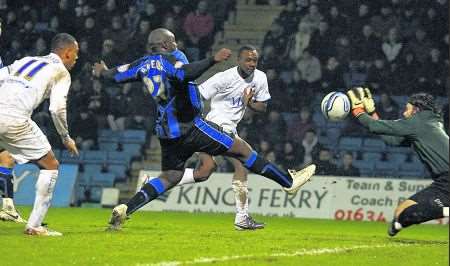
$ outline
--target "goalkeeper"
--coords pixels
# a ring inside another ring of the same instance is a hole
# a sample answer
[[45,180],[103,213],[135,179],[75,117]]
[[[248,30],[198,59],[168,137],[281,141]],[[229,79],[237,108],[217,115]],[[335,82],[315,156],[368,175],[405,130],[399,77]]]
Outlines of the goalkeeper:
[[377,134],[389,145],[412,147],[431,174],[433,181],[431,185],[413,195],[408,199],[399,204],[395,210],[394,218],[388,229],[388,234],[393,237],[402,229],[415,224],[419,224],[427,221],[449,216],[449,178],[448,174],[449,164],[449,138],[444,130],[440,111],[434,102],[433,96],[425,93],[419,93],[411,95],[406,104],[403,114],[404,118],[396,120],[380,120],[375,110],[375,105],[369,89],[357,88],[347,92],[352,104],[352,115],[371,132]]

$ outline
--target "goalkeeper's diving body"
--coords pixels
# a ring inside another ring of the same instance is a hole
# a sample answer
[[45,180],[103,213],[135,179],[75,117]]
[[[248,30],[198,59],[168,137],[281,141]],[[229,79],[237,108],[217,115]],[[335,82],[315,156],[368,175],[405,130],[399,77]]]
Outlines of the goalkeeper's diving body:
[[175,58],[169,54],[167,42],[161,41],[157,30],[151,32],[148,43],[151,53],[130,64],[108,69],[104,63],[95,63],[92,73],[97,77],[113,80],[118,83],[137,81],[143,81],[158,106],[158,117],[156,123],[156,133],[160,141],[162,153],[161,167],[163,172],[157,177],[149,179],[135,195],[125,204],[120,204],[113,209],[110,225],[110,229],[115,230],[120,229],[128,216],[166,191],[178,184],[182,177],[186,160],[196,152],[204,152],[211,155],[227,155],[238,159],[251,171],[270,179],[281,185],[287,193],[294,193],[314,175],[315,166],[310,166],[300,171],[285,171],[280,169],[260,156],[243,140],[237,136],[226,132],[219,126],[209,121],[205,121],[201,116],[201,112],[187,112],[186,109],[200,101],[199,95],[192,94],[186,95],[189,91],[184,84],[194,80],[213,65],[229,58],[231,51],[227,49],[221,49],[212,57],[179,67]]
[[379,135],[388,144],[398,146],[408,146],[412,147],[431,174],[433,181],[431,185],[413,195],[398,205],[395,211],[393,220],[388,229],[388,234],[393,237],[402,229],[412,225],[449,216],[449,178],[448,174],[449,164],[449,138],[444,129],[439,108],[435,105],[433,96],[425,93],[419,93],[411,95],[406,104],[403,114],[404,118],[396,120],[380,120],[375,110],[375,105],[369,89],[358,88],[347,92],[352,104],[352,115],[371,132]]

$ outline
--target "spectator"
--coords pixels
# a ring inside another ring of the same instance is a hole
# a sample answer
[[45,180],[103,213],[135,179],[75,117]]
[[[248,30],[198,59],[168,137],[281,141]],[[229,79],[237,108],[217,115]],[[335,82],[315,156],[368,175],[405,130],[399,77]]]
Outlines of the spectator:
[[400,95],[402,94],[407,95],[411,94],[415,87],[418,81],[417,76],[420,71],[421,67],[417,67],[421,65],[415,58],[414,53],[407,51],[402,58],[394,72],[391,74],[394,78],[391,84],[396,88],[391,92],[394,94]]
[[387,92],[382,92],[380,96],[380,100],[378,104],[377,105],[377,111],[381,119],[386,120],[394,120],[399,118],[399,109],[398,105],[390,96]]
[[290,57],[296,59],[294,60],[299,60],[303,54],[306,49],[310,46],[310,42],[312,37],[312,34],[311,27],[305,23],[300,23],[298,26],[298,30],[290,44],[291,49],[290,53]]
[[266,158],[266,157],[272,150],[272,146],[270,142],[264,139],[261,139],[259,145],[258,149],[258,153],[261,157]]
[[196,10],[188,14],[184,22],[183,28],[187,36],[186,45],[186,51],[188,54],[190,59],[194,61],[204,57],[206,52],[209,48],[213,41],[214,19],[208,12],[208,6],[206,0],[201,0],[198,4]]
[[389,32],[389,30],[397,25],[397,21],[394,15],[393,16],[392,8],[388,6],[382,6],[380,9],[380,14],[377,14],[371,18],[371,24],[375,32],[375,33],[378,37],[387,36]]
[[377,58],[379,59],[375,59],[374,64],[369,68],[367,81],[370,85],[371,88],[375,89],[375,90],[380,88],[382,84],[392,84],[391,73],[387,67],[386,69],[386,62],[384,58]]
[[149,20],[144,18],[139,23],[138,29],[133,32],[130,39],[130,42],[133,48],[131,53],[132,54],[127,57],[132,58],[136,58],[146,53],[146,50],[147,40],[151,29]]
[[[161,24],[162,20],[160,15],[158,15],[157,10],[155,4],[151,2],[147,2],[143,11],[140,16],[144,19],[148,20],[150,23],[150,28],[153,29],[158,28]],[[184,17],[185,16],[181,17],[184,18]]]
[[263,41],[263,51],[266,46],[271,45],[275,48],[273,49],[280,59],[285,57],[287,54],[286,48],[287,48],[290,41],[289,37],[285,32],[283,27],[278,21],[274,21],[271,25],[270,29],[269,30],[266,34]]
[[310,164],[317,159],[318,153],[319,155],[319,150],[323,147],[318,143],[318,139],[316,131],[312,129],[311,129],[307,131],[306,131],[303,139],[300,144],[303,147],[304,153],[303,167]]
[[304,16],[303,17],[300,22],[308,26],[309,27],[311,32],[313,32],[319,29],[319,26],[320,22],[324,20],[324,16],[320,13],[319,8],[317,5],[313,4],[309,6],[308,13]]
[[36,41],[34,45],[34,47],[30,53],[30,54],[39,56],[43,56],[48,54],[48,50],[46,41],[41,37],[39,37]]
[[307,131],[313,130],[315,129],[315,125],[311,117],[311,111],[309,107],[307,106],[303,106],[300,111],[301,112],[295,113],[295,114],[293,119],[289,125],[287,129],[287,138],[288,140],[292,140],[296,139],[299,140],[304,139],[304,137]]
[[280,144],[284,141],[285,137],[285,132],[286,124],[283,118],[279,112],[275,110],[271,110],[268,115],[266,121],[265,125],[263,129],[264,135],[267,140],[272,143]]
[[353,60],[349,63],[348,69],[344,74],[343,78],[347,88],[355,87],[358,86],[362,86],[366,83],[368,74],[366,69],[365,66],[365,61],[361,61]]
[[332,161],[333,157],[332,153],[329,149],[325,148],[321,148],[323,149],[320,149],[318,157],[315,163],[317,166],[316,175],[335,175],[337,171],[337,167]]
[[400,38],[397,28],[391,28],[388,35],[387,39],[382,43],[382,50],[388,62],[393,63],[397,60],[403,48],[403,44]]
[[415,32],[415,39],[409,41],[407,47],[408,50],[413,52],[415,56],[415,57],[421,64],[425,63],[426,60],[431,49],[432,45],[430,41],[427,37],[427,34],[423,28],[418,28]]
[[358,168],[357,168],[352,164],[353,162],[353,154],[349,152],[345,152],[342,157],[342,164],[341,166],[337,168],[336,173],[337,176],[350,176],[354,177],[356,176],[360,176],[360,172]]
[[127,50],[128,46],[128,41],[130,34],[123,26],[123,22],[121,17],[117,15],[112,18],[111,23],[111,28],[107,28],[102,32],[102,36],[104,40],[108,39],[113,41],[114,43],[114,51],[118,58],[122,58]]
[[96,61],[98,61],[103,60],[107,66],[114,66],[119,65],[121,61],[117,54],[115,52],[114,54],[115,48],[115,43],[113,40],[109,39],[105,39],[103,42],[101,53],[99,57]]
[[345,69],[335,57],[330,57],[328,59],[322,75],[321,84],[322,92],[326,92],[330,91],[331,88],[344,88],[345,86],[343,77]]
[[343,65],[344,65],[348,64],[352,55],[351,50],[349,38],[346,36],[340,36],[336,41],[336,49],[335,47],[336,53],[336,57],[339,62]]
[[382,54],[382,49],[381,51],[382,44],[380,40],[374,33],[372,26],[367,24],[362,27],[362,35],[358,34],[353,41],[353,50],[354,58],[358,60],[362,60],[371,61],[378,57],[378,56]]
[[128,12],[123,15],[125,24],[125,27],[128,32],[134,32],[138,27],[138,25],[141,20],[141,16],[139,12],[138,11],[136,6],[132,4],[128,8]]
[[320,62],[317,57],[313,56],[310,52],[309,49],[305,50],[304,50],[303,54],[299,61],[298,60],[297,69],[299,71],[301,79],[306,81],[309,87],[318,87],[318,82],[322,76],[322,74]]
[[299,15],[297,11],[296,1],[289,1],[281,12],[278,17],[278,21],[285,29],[285,33],[290,35],[294,33],[297,29],[297,24],[298,26],[300,16]]
[[107,118],[108,123],[110,128],[114,131],[121,131],[125,130],[127,123],[127,116],[130,115],[130,107],[133,106],[132,101],[132,93],[131,89],[132,87],[132,83],[127,83],[122,86],[122,90],[111,99],[109,111]]
[[98,127],[97,121],[92,113],[90,113],[87,109],[83,108],[79,108],[79,113],[75,115],[74,119],[72,121],[71,125],[72,133],[76,142],[77,146],[78,146],[83,150],[89,150],[96,146],[98,137],[97,133]]
[[342,14],[341,13],[338,7],[339,6],[331,6],[329,10],[329,14],[327,18],[328,19],[326,19],[330,26],[330,30],[329,31],[339,36],[345,35],[347,33],[349,26],[348,28],[349,23],[347,17]]
[[330,32],[328,23],[322,20],[319,24],[319,30],[314,32],[311,37],[310,43],[309,45],[309,49],[313,55],[317,57],[323,64],[327,59],[335,54],[334,47],[335,49],[335,44],[337,36],[334,33]]
[[304,153],[303,149],[297,147],[294,143],[290,141],[286,141],[283,146],[283,150],[278,159],[279,164],[284,168],[282,169],[298,169],[302,166],[301,165],[304,160]]

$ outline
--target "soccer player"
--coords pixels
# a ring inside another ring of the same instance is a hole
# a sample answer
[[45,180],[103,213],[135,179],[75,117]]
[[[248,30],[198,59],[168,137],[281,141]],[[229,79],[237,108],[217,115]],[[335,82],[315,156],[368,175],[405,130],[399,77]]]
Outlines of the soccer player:
[[92,71],[95,76],[113,80],[117,82],[143,81],[152,97],[158,105],[158,115],[156,127],[156,132],[160,140],[162,152],[162,172],[158,177],[148,180],[136,194],[125,204],[120,204],[113,209],[110,229],[116,230],[121,228],[127,217],[143,206],[179,183],[182,177],[186,160],[196,152],[205,152],[211,155],[226,154],[237,158],[242,161],[247,168],[256,173],[273,180],[282,186],[288,193],[294,193],[313,176],[315,166],[297,172],[292,170],[286,172],[280,169],[260,156],[244,141],[237,136],[224,132],[222,128],[201,118],[198,107],[202,100],[190,90],[186,89],[183,83],[194,80],[214,64],[228,59],[231,53],[229,49],[221,49],[212,57],[176,68],[176,60],[167,53],[169,44],[161,41],[159,33],[151,32],[149,38],[149,47],[152,53],[139,59],[131,64],[124,65],[108,70],[104,63],[95,63]]
[[444,217],[448,217],[450,204],[449,193],[449,138],[444,129],[439,108],[435,105],[433,96],[426,93],[419,93],[411,95],[408,100],[403,113],[404,119],[394,120],[379,120],[371,94],[369,89],[357,88],[356,92],[349,89],[348,95],[352,103],[352,114],[371,132],[380,135],[385,142],[391,145],[408,146],[412,147],[431,174],[433,181],[431,185],[413,195],[398,205],[395,211],[393,220],[388,229],[389,236],[394,236],[401,230],[409,226]]
[[[13,181],[14,177],[13,176],[12,169],[14,165],[14,161],[10,154],[6,151],[2,151],[4,152],[0,152],[0,190],[3,194],[2,195],[2,208],[0,211],[0,220],[5,221],[12,221],[20,223],[25,223],[26,221],[21,216],[16,209],[13,202],[14,194]],[[2,33],[2,20],[0,17],[0,37]],[[0,56],[0,68],[4,67],[2,60]]]
[[[259,113],[264,113],[267,108],[267,102],[271,97],[269,92],[266,74],[260,70],[256,69],[259,57],[256,48],[249,45],[241,47],[238,52],[237,65],[223,72],[218,73],[206,81],[199,85],[200,92],[204,99],[211,101],[211,109],[205,119],[220,126],[227,132],[237,135],[237,126],[244,114],[247,107]],[[234,223],[236,230],[247,230],[262,229],[265,225],[254,220],[248,213],[248,194],[247,171],[239,160],[230,157],[228,158],[234,168],[234,173],[232,183],[232,187],[235,194],[236,213]],[[212,157],[206,154],[201,154],[199,157],[201,161],[199,172],[213,172],[216,166]],[[186,168],[182,179],[179,184],[186,184],[205,181],[208,178],[195,178],[193,174],[195,169]],[[202,177],[209,177],[208,173]]]
[[63,235],[61,233],[49,230],[41,225],[50,205],[53,192],[58,175],[58,168],[59,164],[54,155],[47,139],[36,123],[31,120],[31,115],[34,109],[46,98],[50,98],[49,110],[56,128],[65,146],[71,154],[78,155],[78,150],[68,131],[66,112],[66,99],[71,83],[69,71],[75,64],[78,57],[78,44],[74,37],[66,33],[59,33],[51,40],[51,54],[44,56],[31,56],[23,58],[0,70],[0,150],[7,150],[18,164],[29,162],[35,163],[41,169],[36,184],[36,195],[33,209],[26,225],[24,233],[28,235],[57,236]]

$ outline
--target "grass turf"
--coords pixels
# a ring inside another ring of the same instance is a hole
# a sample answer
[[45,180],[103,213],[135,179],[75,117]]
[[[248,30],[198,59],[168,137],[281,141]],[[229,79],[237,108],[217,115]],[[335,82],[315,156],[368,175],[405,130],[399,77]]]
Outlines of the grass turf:
[[[159,265],[340,265],[412,266],[419,265],[449,265],[449,236],[448,226],[426,225],[414,226],[401,232],[394,239],[386,236],[387,223],[339,221],[256,216],[257,220],[267,222],[267,229],[255,231],[235,231],[232,224],[234,218],[232,214],[189,213],[175,212],[137,212],[127,223],[121,232],[104,232],[105,226],[110,214],[109,209],[51,208],[46,220],[50,228],[64,233],[63,238],[31,237],[22,234],[24,225],[7,222],[0,222],[1,265]],[[27,218],[30,208],[20,208]]]

